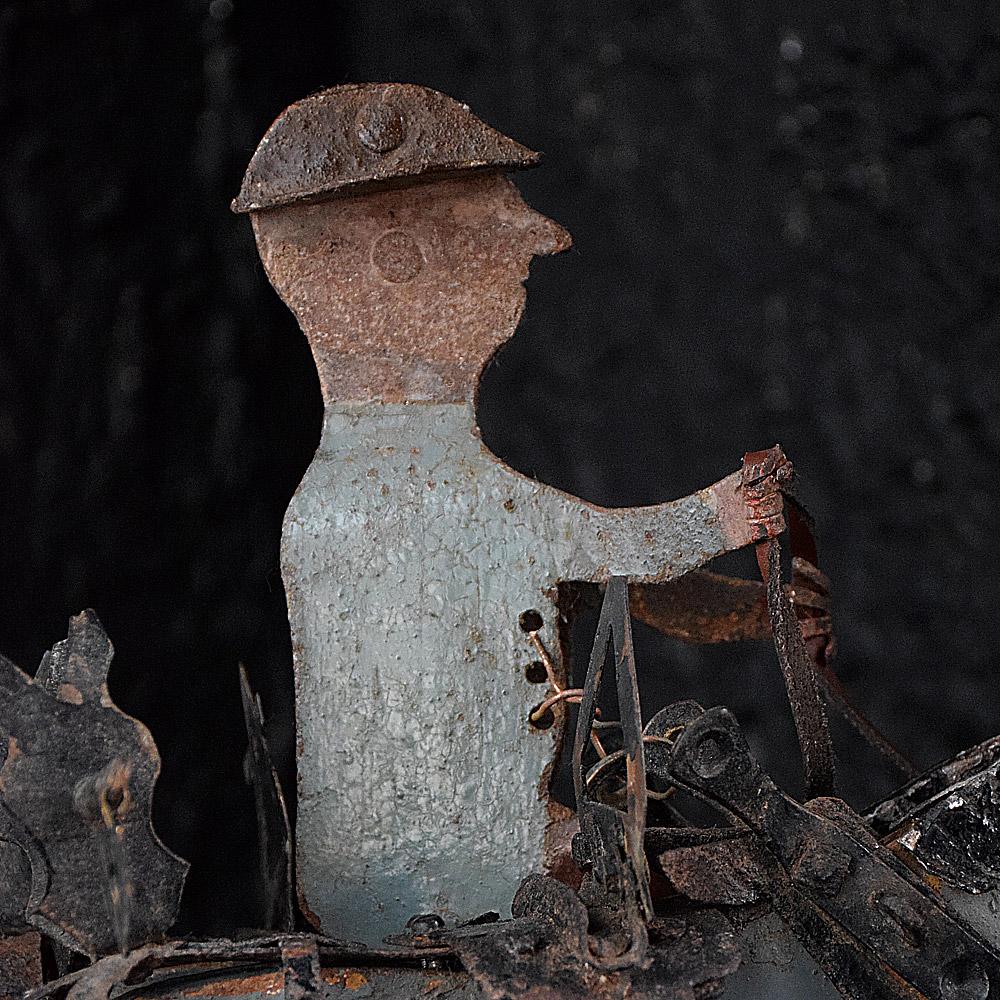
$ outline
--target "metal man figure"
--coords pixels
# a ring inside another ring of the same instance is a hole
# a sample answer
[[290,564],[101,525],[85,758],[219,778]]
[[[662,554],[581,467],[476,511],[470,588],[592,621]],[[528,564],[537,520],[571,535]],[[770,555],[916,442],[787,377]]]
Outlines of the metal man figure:
[[456,920],[506,908],[521,878],[546,864],[547,776],[562,727],[533,731],[527,716],[540,697],[523,670],[534,654],[519,619],[537,611],[548,647],[559,649],[558,581],[605,581],[611,573],[647,581],[669,581],[757,538],[741,500],[739,472],[688,498],[645,508],[603,509],[517,473],[488,451],[478,437],[473,404],[480,372],[519,325],[530,259],[568,248],[570,234],[526,205],[506,173],[535,164],[539,156],[475,119],[468,108],[438,93],[413,85],[337,86],[293,105],[270,127],[250,164],[234,210],[250,213],[262,262],[274,287],[295,314],[313,349],[326,405],[321,444],[285,518],[282,557],[294,646],[299,740],[298,874],[301,893],[328,934],[376,943],[415,914],[432,911]]

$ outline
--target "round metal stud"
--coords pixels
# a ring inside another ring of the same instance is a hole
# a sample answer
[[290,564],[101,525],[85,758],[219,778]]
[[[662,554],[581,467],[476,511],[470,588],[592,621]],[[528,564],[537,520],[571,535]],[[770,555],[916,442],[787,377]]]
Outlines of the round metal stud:
[[363,105],[358,111],[355,122],[358,140],[368,151],[383,155],[397,148],[403,141],[406,135],[406,123],[404,115],[393,103],[375,99]]

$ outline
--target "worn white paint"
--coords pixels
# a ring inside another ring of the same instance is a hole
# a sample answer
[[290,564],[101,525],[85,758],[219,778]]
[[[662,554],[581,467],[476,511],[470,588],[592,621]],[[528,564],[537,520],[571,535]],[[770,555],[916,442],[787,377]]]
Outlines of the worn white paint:
[[474,415],[467,404],[328,403],[320,448],[288,511],[284,527],[283,566],[294,642],[299,733],[298,871],[304,897],[328,934],[372,943],[400,930],[412,914],[435,911],[450,919],[468,919],[493,908],[504,913],[521,878],[540,869],[547,811],[539,789],[553,755],[554,733],[533,731],[526,719],[545,689],[526,680],[523,668],[535,657],[517,619],[528,608],[541,611],[549,648],[556,649],[556,610],[549,596],[557,580],[603,580],[611,573],[671,579],[748,540],[718,510],[739,487],[738,473],[712,488],[669,504],[623,510],[601,509],[511,471],[488,453],[474,433]]

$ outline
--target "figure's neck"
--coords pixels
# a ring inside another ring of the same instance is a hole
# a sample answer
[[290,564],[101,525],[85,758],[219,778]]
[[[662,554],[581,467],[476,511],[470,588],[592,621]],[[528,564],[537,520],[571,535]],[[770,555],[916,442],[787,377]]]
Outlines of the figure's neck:
[[[431,437],[449,442],[449,447],[473,460],[484,452],[493,455],[482,441],[473,401],[433,402],[402,401],[398,402],[368,400],[364,401],[336,401],[325,404],[321,450],[325,453],[340,450],[356,453],[359,440],[364,439],[374,448],[413,449],[414,456],[425,452]],[[422,464],[414,459],[416,466]]]
[[465,403],[473,398],[469,375],[457,370],[454,364],[438,365],[391,357],[379,358],[367,353],[363,356],[327,351],[313,350],[325,404],[365,402],[398,403],[415,402]]

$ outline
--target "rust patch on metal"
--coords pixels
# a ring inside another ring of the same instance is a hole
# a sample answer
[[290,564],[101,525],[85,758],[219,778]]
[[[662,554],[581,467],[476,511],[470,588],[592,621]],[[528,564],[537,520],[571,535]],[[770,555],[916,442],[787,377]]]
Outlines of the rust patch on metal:
[[751,526],[756,540],[777,538],[785,529],[783,489],[790,485],[794,477],[794,471],[779,445],[771,448],[745,454],[742,475],[742,498],[747,510],[747,521]]
[[[338,986],[352,991],[356,991],[367,985],[369,981],[365,974],[359,970],[346,968],[348,969],[323,969],[322,974],[323,981],[331,985]],[[433,988],[428,986],[428,993]]]
[[544,854],[546,874],[565,884],[578,889],[582,879],[582,874],[572,857],[572,839],[579,831],[579,823],[575,812],[552,799],[548,796],[551,774],[551,767],[544,776],[544,783],[546,806],[550,821],[546,828]]
[[707,571],[694,571],[677,580],[662,584],[632,584],[629,589],[630,605],[633,617],[667,635],[690,643],[701,644],[765,639],[771,636],[765,589],[760,582],[730,577]]
[[38,933],[31,932],[9,937],[0,937],[0,1000],[19,1000],[26,991],[41,984],[42,980],[41,953],[41,938]]
[[81,705],[84,699],[81,691],[73,685],[67,683],[59,685],[58,690],[58,695],[59,699],[70,704]]
[[185,988],[182,995],[190,997],[206,997],[243,996],[255,993],[275,995],[283,991],[283,982],[280,973],[274,972],[235,978],[214,979],[196,986]]

